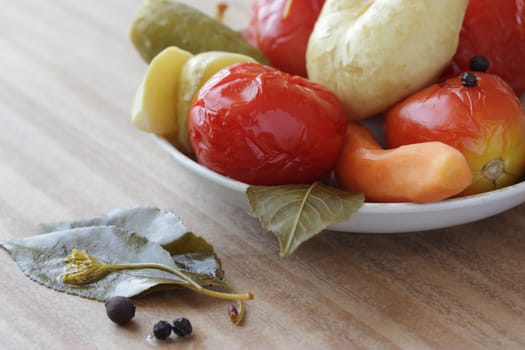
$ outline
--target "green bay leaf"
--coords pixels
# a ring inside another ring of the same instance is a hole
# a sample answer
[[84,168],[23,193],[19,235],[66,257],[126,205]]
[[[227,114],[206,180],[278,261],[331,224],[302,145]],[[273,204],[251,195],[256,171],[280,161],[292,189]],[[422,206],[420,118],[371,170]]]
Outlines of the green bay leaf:
[[263,228],[273,232],[278,238],[280,245],[280,255],[284,257],[289,255],[297,249],[302,243],[316,235],[331,225],[348,220],[355,214],[364,203],[364,196],[360,194],[350,193],[315,181],[315,183],[308,185],[258,186],[249,186],[246,191],[246,195],[251,208],[260,221]]

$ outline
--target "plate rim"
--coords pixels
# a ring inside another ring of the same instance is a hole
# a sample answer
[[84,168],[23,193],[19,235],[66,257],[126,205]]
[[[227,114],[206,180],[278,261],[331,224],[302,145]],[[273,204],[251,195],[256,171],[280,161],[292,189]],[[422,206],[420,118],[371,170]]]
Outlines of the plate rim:
[[[365,202],[359,210],[360,213],[367,214],[379,214],[384,213],[392,214],[397,213],[401,214],[406,213],[413,213],[438,212],[444,209],[448,210],[463,207],[469,204],[477,203],[487,198],[493,201],[500,199],[506,196],[508,192],[522,191],[524,195],[521,203],[525,203],[525,180],[518,183],[501,188],[478,194],[446,199],[441,201],[429,203],[410,203],[400,202],[378,203]],[[187,167],[196,171],[208,179],[228,189],[243,193],[245,192],[249,185],[239,181],[220,174],[200,164],[180,151],[162,136],[151,134],[157,143],[169,154]]]

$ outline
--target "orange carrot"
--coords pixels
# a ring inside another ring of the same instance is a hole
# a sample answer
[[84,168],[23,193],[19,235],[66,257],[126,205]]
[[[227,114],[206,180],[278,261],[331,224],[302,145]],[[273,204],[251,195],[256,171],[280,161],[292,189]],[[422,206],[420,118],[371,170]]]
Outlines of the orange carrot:
[[343,187],[350,191],[363,193],[367,201],[376,202],[412,202],[423,203],[439,201],[457,195],[472,183],[472,174],[469,166],[464,156],[456,149],[441,142],[426,142],[407,145],[392,149],[383,149],[368,129],[364,126],[355,122],[349,122],[347,126],[346,138],[341,155],[336,166],[336,174]]

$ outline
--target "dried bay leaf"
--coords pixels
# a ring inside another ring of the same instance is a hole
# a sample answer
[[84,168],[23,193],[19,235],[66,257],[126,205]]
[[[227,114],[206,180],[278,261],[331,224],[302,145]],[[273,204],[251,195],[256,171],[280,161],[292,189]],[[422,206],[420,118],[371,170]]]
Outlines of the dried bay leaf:
[[183,269],[197,273],[206,273],[217,279],[224,279],[224,274],[220,260],[214,251],[213,246],[201,237],[187,230],[179,216],[172,212],[156,208],[140,207],[117,209],[104,215],[79,220],[40,224],[39,229],[40,233],[44,233],[81,227],[104,226],[116,226],[143,236],[152,242],[159,244],[171,254],[174,261]]
[[114,272],[93,283],[81,286],[64,283],[59,276],[64,272],[65,263],[64,258],[75,248],[82,248],[108,263],[156,263],[177,268],[169,253],[160,246],[139,235],[115,226],[96,226],[84,228],[77,228],[4,241],[0,243],[11,255],[25,275],[44,286],[68,293],[102,301],[113,295],[132,297],[160,284],[188,284],[183,279],[166,272],[152,269],[138,270],[127,270]]
[[[168,245],[184,236],[188,232],[179,216],[172,212],[151,207],[135,207],[131,208],[116,209],[104,215],[89,218],[70,221],[40,224],[39,229],[40,233],[44,233],[80,227],[101,226],[117,226],[132,232],[136,232],[147,238],[151,241],[159,244],[163,246]],[[205,251],[212,249],[211,246],[204,241],[205,245]]]
[[364,203],[364,196],[345,191],[316,182],[309,185],[259,186],[249,186],[246,191],[248,201],[253,212],[259,219],[263,228],[273,232],[278,238],[280,245],[280,256],[287,256],[296,250],[302,243],[316,235],[331,225],[348,220],[355,214]]
[[[75,295],[103,301],[114,295],[130,297],[178,288],[182,286],[209,296],[239,302],[239,311],[236,315],[230,314],[231,321],[237,325],[241,323],[245,311],[243,301],[253,299],[253,292],[238,294],[225,280],[220,261],[211,245],[202,238],[186,230],[179,217],[173,213],[153,208],[133,208],[116,210],[106,215],[80,220],[42,225],[40,234],[30,237],[6,240],[0,240],[0,246],[9,252],[22,271],[31,279],[50,288]],[[215,289],[208,288],[214,285]]]
[[79,220],[40,224],[39,229],[41,233],[46,233],[55,231],[75,228],[79,227],[102,226],[117,226],[130,231],[139,233],[153,242],[163,245],[168,244],[182,237],[188,231],[180,219],[175,213],[156,208],[134,207],[114,210],[104,215]]

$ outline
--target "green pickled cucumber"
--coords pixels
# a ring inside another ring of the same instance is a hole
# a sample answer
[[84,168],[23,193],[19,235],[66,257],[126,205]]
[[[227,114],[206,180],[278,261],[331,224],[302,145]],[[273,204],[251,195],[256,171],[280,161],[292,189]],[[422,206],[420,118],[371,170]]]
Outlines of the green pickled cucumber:
[[253,58],[262,64],[270,64],[260,50],[250,45],[245,39],[242,34],[233,30],[219,21],[188,5],[167,0],[146,0],[140,8],[133,22],[130,37],[135,47],[144,60],[148,63],[161,51],[170,46],[175,46],[195,54],[210,51],[223,51],[243,54]]

